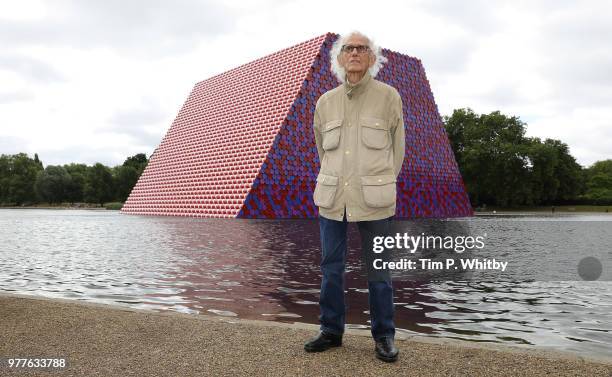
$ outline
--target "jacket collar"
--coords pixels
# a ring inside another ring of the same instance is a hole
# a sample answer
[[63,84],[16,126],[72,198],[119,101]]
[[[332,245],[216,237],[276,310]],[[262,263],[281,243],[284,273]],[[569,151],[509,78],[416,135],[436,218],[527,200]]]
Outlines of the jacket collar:
[[363,91],[371,79],[371,75],[367,69],[364,75],[356,84],[350,84],[348,80],[345,75],[345,79],[344,86],[345,92],[349,99],[356,95],[358,95],[363,92]]

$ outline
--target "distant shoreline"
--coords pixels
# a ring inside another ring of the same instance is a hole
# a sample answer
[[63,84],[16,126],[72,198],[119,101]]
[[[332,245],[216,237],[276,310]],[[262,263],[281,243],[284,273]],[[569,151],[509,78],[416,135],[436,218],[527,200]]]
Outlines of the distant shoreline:
[[93,210],[120,210],[123,203],[108,202],[101,206],[99,204],[85,203],[78,203],[72,204],[68,203],[64,203],[56,205],[49,205],[48,203],[32,205],[13,206],[0,206],[0,209],[58,209]]
[[0,206],[0,209],[47,209],[52,210],[50,209],[61,210],[107,210],[107,208],[101,207],[81,207],[61,206]]
[[[545,206],[523,207],[508,208],[498,207],[474,208],[474,215],[506,214],[529,213],[536,213],[540,214],[549,213],[608,213],[612,214],[612,206],[600,205],[565,205],[561,206]],[[59,205],[51,205],[45,204],[21,206],[0,206],[0,209],[64,209],[87,210],[120,210],[122,203],[106,203],[102,206],[88,203],[82,203],[74,205],[66,203]]]
[[530,206],[509,208],[497,207],[493,206],[484,208],[474,208],[474,214],[510,213],[525,212],[550,213],[612,213],[612,206],[602,205],[562,205],[560,206]]
[[0,206],[0,209],[56,209],[60,210],[73,209],[77,209],[79,210],[84,209],[97,211],[102,210],[104,211],[109,210],[121,209],[119,208],[102,207],[98,206],[97,207],[91,206],[92,207],[86,206],[74,206],[68,205],[56,206],[42,205],[38,206],[37,204],[33,206]]

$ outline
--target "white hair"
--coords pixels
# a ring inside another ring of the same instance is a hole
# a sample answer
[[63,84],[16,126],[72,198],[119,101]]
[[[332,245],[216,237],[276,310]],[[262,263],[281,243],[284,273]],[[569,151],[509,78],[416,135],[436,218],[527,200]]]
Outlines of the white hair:
[[367,39],[370,50],[375,58],[375,62],[368,70],[371,76],[375,77],[381,68],[383,64],[387,62],[387,58],[382,55],[381,48],[373,42],[373,40],[358,31],[353,31],[347,34],[342,35],[335,41],[331,48],[330,55],[331,70],[339,81],[342,83],[345,81],[346,70],[340,64],[338,61],[338,56],[340,55],[342,47],[351,36],[360,36]]

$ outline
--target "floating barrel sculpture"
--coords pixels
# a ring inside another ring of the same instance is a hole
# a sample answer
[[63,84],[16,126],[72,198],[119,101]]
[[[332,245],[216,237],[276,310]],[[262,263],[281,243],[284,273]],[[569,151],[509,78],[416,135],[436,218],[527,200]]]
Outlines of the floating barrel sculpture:
[[[312,218],[318,215],[312,197],[320,164],[318,158],[312,126],[316,101],[325,92],[339,85],[330,68],[329,57],[332,44],[339,36],[329,33],[230,70],[196,84],[122,208],[122,213],[130,214],[201,217],[276,218]],[[396,88],[402,97],[406,135],[406,150],[404,164],[398,179],[396,218],[472,216],[473,212],[429,84],[420,60],[403,54],[383,49],[388,61],[379,72],[376,78]]]

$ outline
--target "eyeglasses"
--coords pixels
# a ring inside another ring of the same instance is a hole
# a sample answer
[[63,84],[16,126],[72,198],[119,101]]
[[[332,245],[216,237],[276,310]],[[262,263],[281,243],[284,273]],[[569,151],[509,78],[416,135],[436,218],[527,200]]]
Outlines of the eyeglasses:
[[355,50],[360,54],[366,53],[370,50],[369,46],[365,45],[343,45],[341,49],[344,53],[350,53]]

